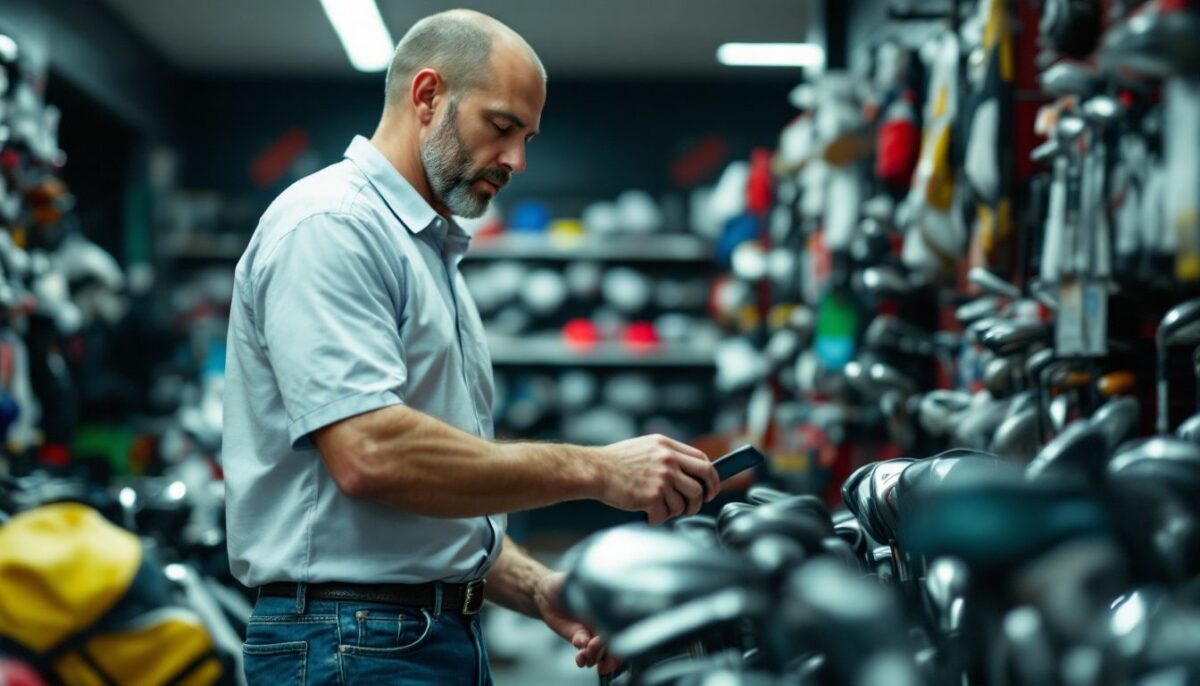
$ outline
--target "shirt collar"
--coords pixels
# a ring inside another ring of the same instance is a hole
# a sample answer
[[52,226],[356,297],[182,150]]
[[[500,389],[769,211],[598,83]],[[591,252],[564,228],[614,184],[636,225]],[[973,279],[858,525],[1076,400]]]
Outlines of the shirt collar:
[[352,141],[345,152],[345,157],[358,167],[382,197],[391,210],[410,232],[417,234],[429,229],[437,242],[454,254],[461,255],[465,253],[470,244],[470,235],[454,221],[441,217],[406,179],[368,139],[358,134]]

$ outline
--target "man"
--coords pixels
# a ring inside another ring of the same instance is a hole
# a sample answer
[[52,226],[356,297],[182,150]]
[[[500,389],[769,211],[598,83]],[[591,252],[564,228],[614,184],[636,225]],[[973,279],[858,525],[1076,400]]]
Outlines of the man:
[[546,73],[532,49],[511,29],[480,13],[456,10],[420,20],[400,41],[387,76],[385,111],[372,139],[354,138],[344,160],[293,184],[266,211],[237,270],[228,341],[224,451],[230,560],[234,576],[259,592],[244,649],[245,668],[251,684],[298,680],[318,683],[487,684],[491,678],[476,616],[485,585],[491,600],[542,620],[578,649],[577,665],[613,669],[600,637],[565,613],[559,599],[563,577],[539,564],[505,538],[505,513],[584,497],[646,514],[651,524],[695,511],[720,488],[715,472],[704,453],[663,436],[646,436],[603,447],[492,442],[492,373],[481,322],[457,269],[469,239],[450,216],[477,216],[525,163],[525,145],[537,132],[546,92]]

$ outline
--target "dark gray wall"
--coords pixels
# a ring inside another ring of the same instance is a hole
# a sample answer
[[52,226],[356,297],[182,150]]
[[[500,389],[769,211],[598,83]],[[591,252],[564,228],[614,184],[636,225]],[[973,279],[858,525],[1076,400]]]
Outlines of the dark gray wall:
[[163,59],[98,0],[4,0],[0,5],[0,30],[10,33],[35,62],[49,69],[51,79],[64,78],[80,91],[134,130],[155,138],[165,137],[170,131],[174,79],[172,71]]
[[[550,200],[554,211],[566,214],[577,212],[586,201],[612,198],[627,188],[641,188],[659,195],[677,190],[670,176],[671,163],[708,135],[726,139],[730,159],[745,158],[754,146],[774,146],[778,133],[794,114],[785,96],[800,76],[796,75],[768,79],[713,81],[551,81],[540,136],[529,146],[527,172],[516,178],[501,197],[505,207],[526,196]],[[181,111],[185,166],[183,186],[219,189],[230,195],[253,198],[262,207],[287,184],[257,190],[248,177],[250,161],[282,133],[294,127],[307,131],[320,166],[337,161],[354,134],[370,135],[376,125],[383,98],[380,79],[321,82],[197,80],[188,83]]]

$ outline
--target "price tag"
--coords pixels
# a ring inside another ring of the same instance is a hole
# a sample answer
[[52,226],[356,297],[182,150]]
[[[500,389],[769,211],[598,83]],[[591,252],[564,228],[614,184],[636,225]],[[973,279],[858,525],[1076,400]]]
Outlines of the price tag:
[[1059,356],[1090,357],[1101,357],[1107,355],[1107,292],[1101,283],[1072,281],[1061,284],[1059,295],[1059,308],[1057,313],[1055,349]]

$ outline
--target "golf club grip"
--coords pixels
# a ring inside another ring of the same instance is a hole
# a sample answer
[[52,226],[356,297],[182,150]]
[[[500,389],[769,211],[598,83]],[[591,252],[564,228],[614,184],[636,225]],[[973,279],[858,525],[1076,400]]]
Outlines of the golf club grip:
[[[726,454],[714,461],[713,465],[717,472],[720,481],[724,481],[737,474],[757,466],[766,460],[766,455],[752,445],[746,444]],[[648,519],[648,514],[643,512],[642,517],[644,521]]]
[[719,480],[723,481],[743,471],[753,468],[765,461],[766,456],[752,445],[746,444],[730,452],[714,461],[713,464],[717,471]]

